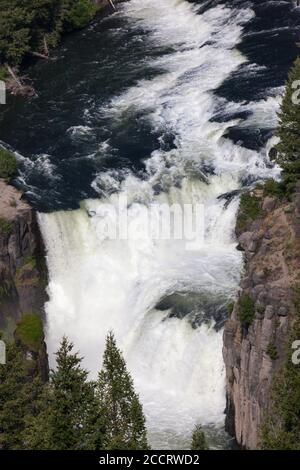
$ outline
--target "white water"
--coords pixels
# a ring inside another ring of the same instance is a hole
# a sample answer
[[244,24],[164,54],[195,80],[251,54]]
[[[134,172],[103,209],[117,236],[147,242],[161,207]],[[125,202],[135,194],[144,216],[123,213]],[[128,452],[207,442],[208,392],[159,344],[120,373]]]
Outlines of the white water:
[[[112,120],[121,120],[126,113],[143,110],[154,129],[173,132],[176,137],[176,149],[171,152],[156,151],[146,163],[149,179],[143,180],[129,173],[120,184],[113,173],[98,174],[92,186],[102,194],[109,194],[112,186],[127,195],[130,203],[129,218],[134,225],[134,231],[128,240],[107,240],[99,235],[99,217],[88,217],[88,212],[99,214],[104,203],[117,204],[117,194],[96,200],[83,202],[80,211],[40,214],[40,222],[47,248],[50,279],[47,309],[48,327],[47,339],[50,355],[56,350],[61,336],[66,333],[85,358],[85,366],[95,374],[100,367],[106,332],[113,329],[126,358],[142,400],[147,419],[151,443],[154,448],[186,448],[194,423],[221,426],[224,419],[225,398],[222,353],[222,332],[203,324],[199,328],[193,329],[190,322],[197,311],[182,319],[168,317],[169,312],[155,309],[155,305],[164,297],[175,292],[196,292],[223,299],[234,295],[238,285],[241,268],[241,255],[235,248],[233,233],[238,200],[234,200],[225,207],[225,201],[217,198],[222,194],[240,188],[242,179],[250,175],[257,178],[267,176],[264,153],[259,154],[234,144],[222,137],[233,122],[213,123],[208,121],[221,105],[229,110],[246,106],[228,103],[216,98],[212,91],[246,59],[233,47],[239,42],[243,24],[253,17],[253,12],[247,9],[236,11],[218,6],[199,16],[193,4],[178,0],[132,0],[121,7],[133,26],[148,29],[148,39],[156,46],[172,46],[175,51],[158,59],[153,63],[166,71],[154,79],[144,80],[114,99],[104,110]],[[205,241],[198,251],[187,251],[185,241],[152,240],[150,233],[137,242],[135,234],[143,233],[148,205],[154,201],[170,203],[203,203],[205,208]],[[271,98],[268,102],[268,116],[261,112],[262,104],[249,104],[254,113],[248,125],[256,125],[260,119],[274,119],[279,100]],[[214,175],[207,175],[209,184],[203,181],[203,163],[214,168]],[[155,195],[154,187],[159,184],[163,191],[159,196]]]

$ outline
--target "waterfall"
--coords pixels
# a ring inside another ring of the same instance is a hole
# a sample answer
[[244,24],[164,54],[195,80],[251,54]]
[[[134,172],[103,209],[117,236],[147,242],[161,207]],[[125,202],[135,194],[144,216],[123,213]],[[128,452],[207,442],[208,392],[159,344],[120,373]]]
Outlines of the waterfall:
[[[265,177],[270,174],[265,148],[258,152],[248,149],[225,138],[226,133],[238,120],[213,120],[221,108],[224,114],[237,110],[252,110],[252,115],[243,122],[244,126],[256,119],[273,120],[279,101],[275,97],[264,100],[263,117],[260,103],[232,103],[216,96],[213,91],[233,72],[243,64],[251,70],[255,67],[235,47],[240,41],[244,24],[251,20],[254,14],[250,8],[237,9],[218,4],[205,9],[205,1],[198,5],[182,0],[131,0],[123,5],[120,14],[124,16],[132,28],[144,28],[154,48],[165,51],[152,59],[151,66],[162,71],[154,77],[146,77],[113,98],[100,111],[114,125],[120,126],[131,115],[139,119],[140,113],[154,131],[160,134],[160,148],[154,151],[145,162],[145,171],[142,175],[129,170],[123,172],[115,170],[98,172],[92,184],[100,198],[83,201],[79,210],[38,215],[46,246],[49,271],[49,301],[46,306],[48,348],[51,358],[62,335],[66,334],[84,357],[84,364],[94,376],[100,368],[106,333],[113,328],[120,347],[123,351],[145,410],[152,448],[171,449],[188,448],[191,432],[196,423],[217,428],[223,425],[225,404],[224,369],[222,358],[222,324],[229,299],[235,295],[240,277],[242,257],[236,246],[234,228],[238,202],[237,194],[245,182]],[[172,205],[201,204],[204,208],[204,239],[197,250],[187,250],[185,240],[157,240],[144,230],[151,203]],[[119,195],[127,195],[128,207],[124,209],[133,228],[126,240],[106,238],[103,234],[103,219],[111,217],[103,209],[108,206],[116,207]],[[172,136],[173,144],[171,149],[165,145],[167,136]]]

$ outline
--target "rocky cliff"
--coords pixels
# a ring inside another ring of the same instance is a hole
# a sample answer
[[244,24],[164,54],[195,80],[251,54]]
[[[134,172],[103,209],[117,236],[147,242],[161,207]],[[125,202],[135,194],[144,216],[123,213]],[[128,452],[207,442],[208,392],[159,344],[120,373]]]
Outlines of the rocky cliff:
[[293,298],[293,288],[300,279],[299,239],[300,233],[300,190],[296,193],[292,202],[282,202],[278,197],[267,195],[264,190],[260,189],[242,197],[236,232],[239,244],[238,248],[244,251],[245,268],[239,296],[225,327],[223,354],[226,367],[227,414],[226,425],[228,431],[236,438],[238,443],[245,448],[254,449],[258,447],[258,432],[264,413],[269,405],[270,387],[274,375],[286,357],[286,346],[290,327],[293,321],[295,310]]
[[[46,290],[47,274],[44,255],[44,249],[37,221],[35,212],[22,197],[23,194],[0,178],[0,329],[3,333],[4,339],[9,340],[14,336],[17,327],[26,334],[19,335],[17,339],[21,344],[26,354],[30,356],[34,364],[33,368],[37,368],[43,377],[47,379],[48,369],[48,364],[45,345],[42,331],[28,331],[28,326],[24,325],[24,318],[29,319],[36,329],[39,325],[31,319],[38,317],[44,318],[44,306],[46,299]],[[31,335],[35,336],[34,341],[31,341]]]

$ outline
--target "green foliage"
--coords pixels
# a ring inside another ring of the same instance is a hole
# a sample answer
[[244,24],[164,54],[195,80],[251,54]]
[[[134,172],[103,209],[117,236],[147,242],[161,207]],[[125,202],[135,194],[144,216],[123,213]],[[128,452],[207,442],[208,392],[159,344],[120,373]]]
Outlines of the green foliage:
[[12,283],[7,280],[4,281],[3,280],[0,286],[0,301],[4,298],[8,297],[10,295],[13,285],[12,287]]
[[15,155],[10,152],[2,148],[0,148],[0,178],[5,178],[5,179],[13,177],[16,174],[17,170],[17,161]]
[[247,294],[243,294],[240,298],[238,303],[239,307],[238,312],[238,318],[244,326],[249,326],[252,324],[255,314],[255,305],[253,299]]
[[[93,384],[87,381],[87,377],[88,373],[81,366],[82,359],[76,354],[72,353],[73,346],[64,336],[60,348],[56,354],[57,368],[51,371],[50,380],[50,385],[45,388],[43,398],[38,405],[38,414],[27,418],[27,447],[31,449],[54,450],[79,450],[85,448],[87,423],[91,414],[93,413],[94,401]],[[40,433],[44,426],[46,432],[42,437]]]
[[271,403],[265,415],[260,431],[260,447],[263,449],[278,450],[300,450],[300,364],[293,363],[292,359],[292,355],[294,351],[292,347],[293,342],[300,339],[300,298],[299,293],[296,289],[295,294],[295,306],[297,311],[297,315],[291,331],[287,347],[286,360],[274,379],[271,390]]
[[7,344],[6,351],[6,365],[0,365],[0,446],[1,450],[11,450],[24,449],[23,433],[26,425],[26,415],[31,412],[33,404],[41,389],[41,384],[38,379],[30,380],[24,359],[21,351],[15,344]]
[[0,21],[0,63],[19,64],[24,56],[30,49],[30,24],[32,16],[29,8],[25,6],[21,0],[0,0],[0,8],[1,12]]
[[274,179],[269,179],[264,182],[264,183],[262,187],[264,192],[264,196],[278,197],[280,198],[284,197],[285,193],[285,191],[284,186],[282,182],[275,181]]
[[27,278],[26,274],[27,274],[29,270],[30,272],[34,271],[37,267],[37,261],[35,257],[36,256],[28,256],[24,258],[23,258],[21,266],[17,267],[16,274],[17,282],[22,281],[24,274]]
[[273,342],[270,342],[267,348],[267,353],[272,360],[276,360],[278,356],[278,354],[276,346]]
[[297,58],[289,74],[279,116],[279,124],[277,132],[277,136],[280,138],[280,142],[276,147],[278,153],[277,158],[277,163],[283,168],[283,182],[286,194],[290,194],[294,189],[295,185],[298,180],[300,172],[300,106],[295,102],[295,98],[298,99],[297,93],[293,85],[295,81],[299,80],[300,74],[300,59]]
[[82,360],[77,353],[73,353],[73,345],[64,337],[56,356],[56,369],[51,371],[49,384],[41,384],[38,378],[34,378],[29,375],[29,361],[22,351],[23,344],[37,346],[43,337],[37,324],[36,316],[26,315],[15,331],[16,345],[8,345],[8,364],[0,367],[0,448],[7,449],[58,450],[127,450],[148,449],[145,420],[140,402],[134,390],[132,381],[126,369],[125,361],[117,348],[112,334],[108,335],[103,367],[97,383],[88,381],[88,373],[81,367]]
[[98,8],[91,0],[34,0],[30,1],[16,0],[0,0],[0,8],[1,12],[0,23],[0,64],[8,63],[12,65],[18,65],[29,52],[36,51],[40,51],[45,53],[45,44],[49,48],[56,46],[63,32],[81,28],[85,26],[90,22],[97,12]]
[[5,81],[8,75],[6,68],[2,66],[2,68],[0,65],[0,80],[4,81],[4,79]]
[[111,332],[106,339],[106,348],[103,360],[103,368],[99,375],[98,381],[96,387],[98,402],[99,415],[101,419],[99,428],[105,430],[103,443],[106,450],[145,450],[149,448],[147,441],[147,436],[145,424],[145,419],[139,399],[134,390],[133,382],[127,370],[125,362],[119,349],[117,348],[114,336]]
[[71,2],[72,4],[69,11],[66,15],[65,21],[68,29],[80,29],[86,26],[92,19],[95,15],[97,9],[96,5],[91,2],[91,0],[78,0],[75,2]]
[[228,314],[230,317],[234,309],[235,304],[236,303],[232,301],[228,303],[227,308]]
[[193,430],[192,441],[191,449],[192,451],[203,450],[209,450],[209,448],[206,439],[205,434],[200,425],[196,425],[194,431]]
[[9,235],[11,233],[12,229],[12,224],[7,220],[3,218],[0,218],[0,235]]
[[237,229],[240,231],[244,230],[248,224],[250,222],[262,216],[261,203],[261,198],[249,193],[245,193],[241,195],[239,212],[237,220]]
[[44,338],[43,325],[41,316],[33,313],[23,315],[21,319],[18,323],[15,333],[16,340],[21,342],[25,346],[31,350],[36,352],[39,350]]

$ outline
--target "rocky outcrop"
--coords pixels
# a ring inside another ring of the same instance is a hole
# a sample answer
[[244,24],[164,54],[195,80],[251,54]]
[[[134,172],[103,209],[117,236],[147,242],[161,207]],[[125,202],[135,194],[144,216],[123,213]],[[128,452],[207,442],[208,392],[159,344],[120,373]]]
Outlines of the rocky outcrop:
[[245,261],[245,269],[239,295],[230,317],[225,325],[223,353],[226,369],[226,392],[227,396],[226,419],[226,428],[236,439],[239,444],[245,448],[254,449],[258,447],[258,431],[263,416],[269,405],[270,387],[274,375],[286,357],[286,345],[290,328],[294,317],[293,287],[299,282],[300,268],[299,248],[300,224],[300,190],[295,196],[292,202],[281,202],[277,197],[264,195],[262,190],[256,190],[248,196],[252,199],[250,207],[254,200],[257,205],[256,215],[247,218],[247,208],[241,206],[237,226],[238,248],[244,251]]
[[[16,189],[0,179],[0,329],[3,333],[4,339],[10,340],[13,336],[17,325],[24,315],[40,315],[44,321],[44,306],[46,298],[47,273],[44,255],[44,249],[35,212],[23,198],[21,193]],[[48,365],[45,343],[42,339],[39,349],[32,351],[28,346],[26,353],[31,354],[38,365],[39,370],[45,379],[47,375]]]

